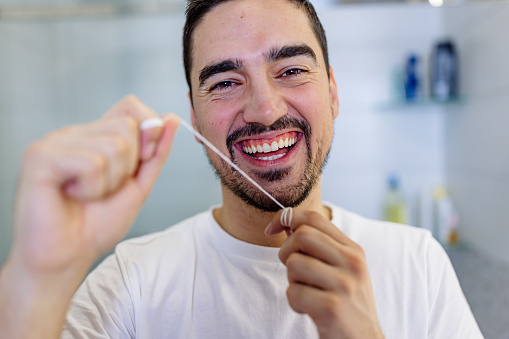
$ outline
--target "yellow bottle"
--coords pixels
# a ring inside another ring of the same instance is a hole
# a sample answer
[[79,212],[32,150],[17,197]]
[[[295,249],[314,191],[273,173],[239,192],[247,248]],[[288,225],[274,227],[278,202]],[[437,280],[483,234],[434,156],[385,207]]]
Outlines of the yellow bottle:
[[406,203],[403,195],[400,190],[400,182],[398,177],[393,175],[389,178],[388,185],[388,190],[386,194],[384,207],[385,217],[384,215],[386,221],[394,222],[404,224],[408,224],[408,216]]

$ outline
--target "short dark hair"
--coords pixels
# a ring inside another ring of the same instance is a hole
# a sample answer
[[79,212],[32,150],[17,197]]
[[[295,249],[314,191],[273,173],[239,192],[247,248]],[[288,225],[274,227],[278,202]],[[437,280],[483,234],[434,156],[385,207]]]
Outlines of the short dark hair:
[[[183,59],[186,77],[190,92],[191,92],[191,80],[192,54],[193,33],[205,16],[208,13],[217,6],[232,0],[188,0],[186,12],[186,20],[183,32]],[[303,9],[309,18],[310,24],[319,43],[324,57],[327,75],[330,77],[327,41],[324,29],[313,6],[309,0],[287,0],[292,4],[296,5],[299,9]]]

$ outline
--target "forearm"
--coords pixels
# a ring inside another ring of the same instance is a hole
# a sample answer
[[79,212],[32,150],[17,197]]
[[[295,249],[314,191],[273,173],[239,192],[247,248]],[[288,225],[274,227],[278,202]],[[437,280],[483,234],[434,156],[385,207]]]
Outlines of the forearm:
[[30,274],[18,265],[9,260],[0,272],[0,339],[15,338],[60,338],[61,333],[67,310],[74,294],[86,273],[86,269],[76,268],[64,272],[48,274]]

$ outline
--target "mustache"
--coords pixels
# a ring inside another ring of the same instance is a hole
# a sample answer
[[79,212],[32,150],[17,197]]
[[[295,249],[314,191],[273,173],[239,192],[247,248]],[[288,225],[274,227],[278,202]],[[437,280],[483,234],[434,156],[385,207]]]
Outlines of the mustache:
[[267,132],[272,131],[282,130],[290,128],[296,128],[300,129],[303,133],[305,137],[306,142],[308,142],[311,131],[311,127],[305,120],[287,116],[284,116],[269,126],[264,126],[257,124],[251,123],[247,125],[237,129],[231,132],[228,136],[226,140],[227,147],[229,151],[231,156],[233,156],[233,146],[237,140],[241,138],[253,136]]

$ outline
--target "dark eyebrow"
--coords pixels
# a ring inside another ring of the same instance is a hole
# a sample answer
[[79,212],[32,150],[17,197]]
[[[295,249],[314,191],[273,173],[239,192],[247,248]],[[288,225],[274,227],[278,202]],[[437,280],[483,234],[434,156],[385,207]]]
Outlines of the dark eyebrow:
[[243,68],[242,60],[234,59],[225,60],[205,66],[199,73],[199,81],[200,87],[203,86],[207,79],[216,74],[236,70]]
[[316,55],[312,48],[305,44],[300,45],[293,45],[280,47],[271,49],[267,55],[267,59],[272,62],[278,61],[282,59],[289,58],[297,56],[307,56],[311,58],[316,64],[317,60]]

